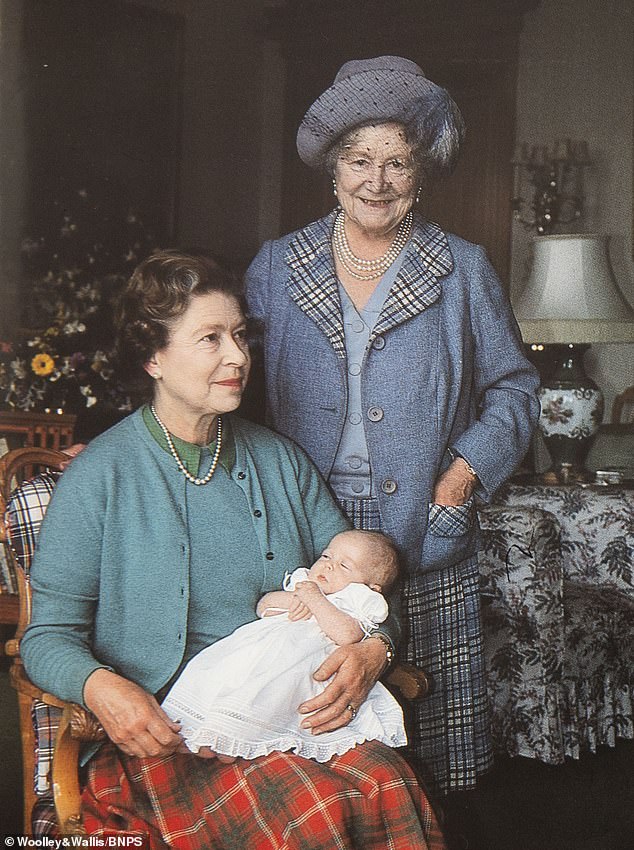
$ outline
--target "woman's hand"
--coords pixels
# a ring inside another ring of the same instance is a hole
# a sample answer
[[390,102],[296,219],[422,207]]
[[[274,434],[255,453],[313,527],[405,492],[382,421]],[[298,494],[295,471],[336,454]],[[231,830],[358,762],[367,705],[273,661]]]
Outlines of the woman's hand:
[[343,727],[351,721],[384,669],[386,662],[386,654],[385,645],[379,640],[370,638],[354,644],[340,647],[332,653],[313,675],[316,681],[325,681],[333,677],[322,693],[300,705],[298,710],[302,714],[311,714],[301,722],[302,728],[309,729],[316,735]]
[[470,472],[466,463],[460,458],[456,458],[442,475],[438,479],[434,488],[433,499],[434,503],[445,506],[454,506],[461,505],[468,501],[474,490],[478,479]]
[[183,742],[179,734],[180,725],[171,720],[161,708],[153,696],[134,683],[107,669],[101,668],[89,675],[84,687],[84,700],[86,705],[97,717],[109,738],[127,755],[143,758],[170,754],[178,749]]

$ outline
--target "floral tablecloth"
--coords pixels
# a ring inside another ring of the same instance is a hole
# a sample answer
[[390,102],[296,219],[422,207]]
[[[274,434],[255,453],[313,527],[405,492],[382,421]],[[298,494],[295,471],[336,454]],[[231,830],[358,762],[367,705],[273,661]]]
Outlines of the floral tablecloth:
[[498,751],[535,758],[551,764],[561,763],[566,756],[578,757],[582,750],[595,750],[598,745],[614,745],[617,737],[633,738],[634,666],[634,491],[629,489],[570,486],[549,487],[509,485],[498,494],[495,505],[480,509],[482,531],[481,576],[489,691],[492,705],[494,745]]

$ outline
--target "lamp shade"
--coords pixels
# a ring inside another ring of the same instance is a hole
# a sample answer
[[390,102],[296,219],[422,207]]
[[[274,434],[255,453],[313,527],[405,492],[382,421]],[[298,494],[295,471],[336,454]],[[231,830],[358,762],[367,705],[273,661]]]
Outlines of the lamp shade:
[[525,343],[563,343],[634,342],[634,312],[618,288],[609,261],[605,237],[598,234],[572,234],[535,237],[533,241],[533,260],[528,282],[515,305],[515,311]]

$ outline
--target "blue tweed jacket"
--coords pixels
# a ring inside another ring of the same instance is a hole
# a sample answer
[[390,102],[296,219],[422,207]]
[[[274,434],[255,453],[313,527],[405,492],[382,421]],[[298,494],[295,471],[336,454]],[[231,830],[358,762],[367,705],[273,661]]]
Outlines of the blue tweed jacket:
[[[362,394],[371,467],[385,529],[399,543],[410,572],[437,569],[471,556],[476,547],[477,523],[473,506],[438,512],[430,505],[435,481],[451,460],[451,450],[462,455],[480,475],[479,497],[487,501],[523,458],[539,413],[537,373],[524,356],[519,331],[504,291],[482,248],[447,233],[417,216],[400,270],[371,335],[362,366]],[[333,213],[292,234],[264,244],[247,272],[247,294],[252,315],[263,319],[268,422],[278,431],[293,438],[308,452],[326,479],[331,470],[342,431],[346,409],[346,358],[341,308],[331,246]]]

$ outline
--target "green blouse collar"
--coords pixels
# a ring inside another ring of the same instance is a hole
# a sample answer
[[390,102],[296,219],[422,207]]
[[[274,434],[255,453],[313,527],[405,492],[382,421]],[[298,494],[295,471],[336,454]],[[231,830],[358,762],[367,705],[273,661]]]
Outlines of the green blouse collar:
[[[198,475],[201,458],[204,449],[208,450],[213,455],[215,448],[215,439],[206,448],[182,440],[173,434],[172,439],[179,456],[187,470],[194,476]],[[235,445],[229,416],[223,416],[223,429],[222,446],[219,458],[219,464],[230,474],[235,463],[236,455]],[[169,448],[163,432],[151,412],[149,405],[144,405],[142,412],[143,420],[149,432],[153,438],[163,450],[170,454]]]

